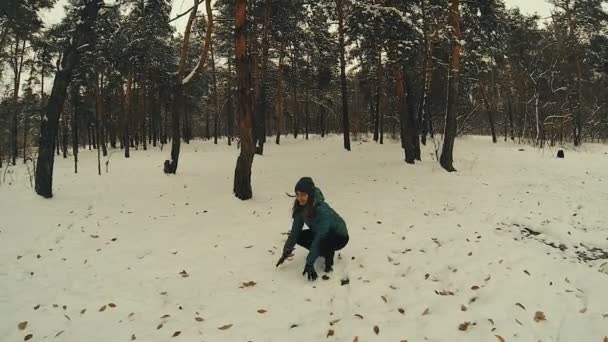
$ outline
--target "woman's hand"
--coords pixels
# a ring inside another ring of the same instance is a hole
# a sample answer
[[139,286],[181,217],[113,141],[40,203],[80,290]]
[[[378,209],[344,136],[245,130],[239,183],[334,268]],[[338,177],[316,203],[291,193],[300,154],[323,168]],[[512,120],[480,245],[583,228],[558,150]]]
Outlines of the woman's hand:
[[283,263],[286,259],[293,255],[291,252],[283,252],[282,256],[281,257],[278,261],[276,265],[276,267],[277,267]]
[[309,281],[315,281],[318,277],[318,275],[313,265],[306,264],[303,272],[302,275],[307,275]]

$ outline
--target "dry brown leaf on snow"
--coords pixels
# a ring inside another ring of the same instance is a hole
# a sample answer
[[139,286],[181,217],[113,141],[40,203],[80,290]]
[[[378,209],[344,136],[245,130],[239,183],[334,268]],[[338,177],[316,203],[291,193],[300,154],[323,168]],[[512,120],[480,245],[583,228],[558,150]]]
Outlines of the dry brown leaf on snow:
[[25,330],[28,324],[28,322],[26,321],[22,322],[21,321],[18,325],[18,329],[21,330]]
[[31,339],[32,337],[33,339],[33,334],[29,334],[24,337],[24,341],[27,341]]
[[116,308],[116,304],[112,303],[110,303],[107,305],[111,308]]
[[375,334],[378,335],[380,330],[378,326],[374,326],[373,331],[374,329]]
[[499,341],[500,342],[506,342],[506,341],[503,337],[499,335],[495,335]]
[[329,329],[327,333],[326,337],[334,336],[335,332],[334,330],[330,329]]
[[263,314],[267,312],[268,311],[264,309],[260,309],[256,311],[259,312],[257,313]]
[[534,319],[536,322],[545,321],[546,319],[545,314],[541,311],[537,311],[535,314]]
[[443,296],[447,296],[449,295],[453,296],[455,294],[451,291],[444,290],[442,291],[436,291],[435,290],[436,294]]
[[466,331],[468,328],[470,324],[470,322],[465,322],[461,324],[460,324],[458,328],[461,331]]
[[99,310],[99,312],[101,312],[105,311],[106,307],[106,305],[103,305]]
[[172,337],[176,337],[180,335],[181,333],[181,331],[175,331],[172,336]]
[[217,329],[221,330],[226,330],[232,327],[234,325],[232,324],[229,324],[222,326]]
[[163,326],[163,324],[159,324],[157,327],[157,330],[161,329]]
[[479,286],[475,286],[477,285],[473,286],[472,285],[471,290],[478,290],[479,288]]
[[423,316],[429,314],[430,312],[430,308],[429,308],[425,309],[425,310],[422,314]]
[[195,319],[197,322],[201,322],[205,320],[204,319],[200,317],[195,317]]

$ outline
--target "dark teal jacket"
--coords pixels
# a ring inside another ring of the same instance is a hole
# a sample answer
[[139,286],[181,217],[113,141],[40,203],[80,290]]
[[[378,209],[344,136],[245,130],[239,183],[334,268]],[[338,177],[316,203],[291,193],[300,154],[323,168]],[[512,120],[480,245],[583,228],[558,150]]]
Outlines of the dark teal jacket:
[[320,247],[321,241],[333,235],[348,236],[348,232],[345,222],[325,201],[325,199],[320,189],[315,188],[313,205],[316,213],[314,220],[308,220],[307,210],[303,207],[297,208],[293,215],[293,221],[291,231],[284,247],[284,253],[290,253],[296,245],[299,235],[305,223],[312,231],[314,236],[305,264],[313,265],[315,261],[320,255],[321,252]]

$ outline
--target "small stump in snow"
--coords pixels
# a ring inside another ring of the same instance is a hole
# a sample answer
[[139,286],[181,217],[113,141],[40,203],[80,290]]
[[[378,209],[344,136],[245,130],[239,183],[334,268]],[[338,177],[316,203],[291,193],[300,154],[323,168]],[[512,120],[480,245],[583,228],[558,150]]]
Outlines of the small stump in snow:
[[557,154],[557,158],[564,158],[564,152],[563,150],[559,150]]

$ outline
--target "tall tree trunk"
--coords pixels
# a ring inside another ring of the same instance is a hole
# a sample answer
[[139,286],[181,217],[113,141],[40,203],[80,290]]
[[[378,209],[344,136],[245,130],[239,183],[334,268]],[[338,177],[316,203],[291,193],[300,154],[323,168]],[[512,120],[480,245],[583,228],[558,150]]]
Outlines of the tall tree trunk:
[[155,109],[156,102],[154,90],[154,84],[150,84],[150,90],[151,92],[148,101],[150,101],[150,107],[147,111],[148,125],[147,129],[148,139],[148,144],[154,147],[156,146],[156,141],[154,140],[156,136],[155,132],[156,116],[156,107]]
[[[580,59],[580,45],[577,36],[576,38],[577,26],[577,19],[572,13],[576,8],[569,8],[570,4],[569,0],[566,9],[566,14],[569,27],[571,48],[574,66],[573,73],[573,79],[575,83],[576,91],[576,97],[573,102],[574,102],[573,114],[574,116],[574,124],[573,131],[574,145],[578,146],[582,144],[583,133],[582,135],[583,126],[582,113],[583,108],[582,103],[582,67]],[[579,6],[581,5],[572,0],[572,7]]]
[[65,98],[67,88],[71,80],[73,70],[78,66],[80,59],[80,55],[86,50],[80,47],[88,45],[94,35],[92,31],[92,27],[97,17],[101,2],[97,0],[84,1],[84,6],[80,6],[80,19],[76,25],[71,42],[64,50],[61,65],[55,76],[53,88],[48,103],[45,117],[43,118],[41,128],[41,135],[39,147],[38,160],[36,167],[36,182],[35,191],[41,196],[48,198],[52,197],[52,179],[54,158],[53,149],[58,127],[59,115],[62,110]]
[[[116,149],[116,142],[118,133],[117,130],[119,125],[116,123],[118,123],[118,119],[115,114],[111,114],[110,116],[109,131],[110,129],[109,135],[110,133],[109,141],[111,148]],[[123,108],[123,107],[120,101],[121,101],[119,96],[116,96],[114,100],[118,102],[118,106],[119,108]]]
[[98,85],[97,90],[97,96],[96,96],[99,116],[101,120],[98,122],[100,125],[98,132],[98,149],[100,144],[102,151],[104,157],[108,155],[107,151],[106,140],[106,114],[104,113],[105,107],[104,109],[103,96],[104,90],[103,86],[104,82],[104,76],[103,71],[100,76]]
[[297,79],[298,81],[297,69],[296,48],[294,44],[294,49],[292,57],[292,70],[293,94],[293,129],[294,139],[297,139],[299,128],[299,113],[297,97]]
[[325,106],[321,105],[319,109],[320,109],[319,123],[321,135],[322,138],[325,137],[326,131],[326,124],[325,126],[326,118],[326,112],[327,110]]
[[513,107],[512,103],[513,101],[511,92],[509,89],[508,102],[508,109],[509,125],[511,140],[515,142],[514,127]]
[[66,110],[62,111],[62,142],[63,158],[67,160],[68,154],[67,156],[68,144],[68,130],[67,119],[67,115]]
[[264,144],[266,143],[267,131],[267,121],[268,93],[267,77],[269,53],[269,31],[271,11],[271,0],[265,0],[265,8],[263,24],[262,41],[262,53],[261,70],[256,85],[256,91],[259,92],[256,103],[256,108],[254,116],[254,122],[255,140],[254,142],[256,154],[263,155],[264,149]]
[[404,73],[398,63],[394,66],[397,108],[399,113],[401,140],[401,145],[404,150],[406,164],[414,164],[416,159],[415,146],[412,135],[415,135],[415,127],[412,127],[415,123],[410,112],[411,107],[409,106],[407,93],[412,90],[406,89],[407,85],[407,82],[404,77]]
[[[309,90],[307,85],[305,88],[305,139],[308,140],[309,138],[310,123],[309,104]],[[308,79],[310,74],[310,56],[308,56],[306,68],[306,79]]]
[[79,128],[78,124],[79,96],[79,86],[74,85],[72,88],[71,97],[73,105],[72,124],[72,143],[74,162],[74,173],[78,173],[78,161],[79,139],[78,132]]
[[497,143],[497,138],[495,125],[494,114],[494,109],[493,105],[490,104],[486,87],[483,81],[479,80],[479,86],[482,94],[482,98],[485,106],[488,117],[488,121],[490,126],[492,138],[493,143]]
[[275,111],[276,119],[276,145],[280,144],[280,138],[282,130],[282,121],[284,113],[283,102],[283,78],[282,80],[283,72],[283,62],[285,46],[285,42],[282,42],[280,47],[279,54],[279,62],[277,70],[277,90]]
[[346,76],[345,46],[344,29],[343,0],[337,0],[338,24],[339,46],[340,58],[341,80],[342,106],[342,113],[343,115],[342,120],[344,139],[344,147],[347,151],[351,151],[350,142],[350,138],[349,123],[347,91]]
[[[183,100],[181,104],[183,113],[183,126],[182,124],[183,133],[182,135],[185,143],[189,144],[191,137],[191,127],[192,123],[190,111],[190,104],[182,89],[182,93],[184,96]],[[207,139],[210,139],[210,111],[206,109],[205,114],[206,112],[207,123],[206,127],[207,131]]]
[[164,120],[162,121],[164,122],[162,130],[161,139],[161,144],[167,144],[168,142],[168,126],[169,108],[169,104],[172,102],[168,99],[164,106],[165,112],[163,116]]
[[14,76],[13,81],[14,81],[13,98],[13,123],[11,132],[12,144],[12,165],[16,165],[16,161],[18,154],[18,116],[22,106],[19,103],[19,89],[21,85],[21,76],[23,69],[26,40],[20,40],[16,38],[15,41],[15,48],[12,60]]
[[89,151],[92,150],[93,143],[92,126],[90,120],[89,121],[86,128],[88,144],[88,147]]
[[96,101],[95,122],[97,150],[98,175],[101,175],[101,150],[100,145],[102,142],[100,138],[101,134],[100,122],[101,108],[102,107],[101,100],[101,84],[103,81],[103,73],[101,76],[96,73],[95,85],[96,97],[95,95]]
[[379,47],[377,51],[377,61],[375,83],[376,81],[375,97],[375,101],[374,126],[374,135],[373,137],[374,141],[378,142],[379,138],[380,110],[380,104],[382,88],[382,80],[383,76],[382,69],[382,62],[381,55],[382,49]]
[[247,34],[247,0],[236,0],[235,21],[236,19],[235,30],[236,43],[235,45],[237,69],[237,75],[239,87],[238,100],[238,116],[240,140],[241,147],[235,170],[233,192],[238,199],[245,200],[252,198],[251,175],[251,171],[254,155],[254,150],[252,118],[251,77],[250,60],[247,54],[247,42],[246,38]]
[[132,115],[132,74],[130,71],[127,79],[127,83],[125,99],[125,107],[123,132],[124,150],[125,148],[124,154],[125,158],[130,158],[130,147],[131,145],[130,132],[129,128]]
[[444,132],[444,141],[440,161],[441,166],[448,172],[452,172],[457,170],[453,167],[453,150],[457,129],[457,107],[460,67],[461,47],[460,42],[462,38],[460,27],[460,23],[459,0],[449,0],[449,5],[448,24],[452,30],[450,66],[449,72],[450,76],[448,83],[448,94],[446,118],[446,122]]
[[180,111],[183,107],[183,102],[184,98],[183,91],[183,77],[185,69],[185,64],[188,53],[190,41],[190,36],[192,24],[195,18],[199,3],[199,0],[194,0],[193,9],[190,14],[185,30],[183,42],[180,55],[180,60],[178,66],[178,70],[173,88],[173,93],[174,95],[172,109],[172,145],[170,157],[170,160],[165,160],[164,167],[164,173],[176,174],[179,158],[181,138],[180,131]]
[[152,144],[155,148],[159,139],[159,128],[161,112],[161,107],[160,109],[161,104],[160,100],[161,92],[159,89],[157,93],[153,93],[152,100],[152,119],[151,123],[152,131]]
[[142,81],[140,89],[141,93],[141,113],[142,113],[140,117],[142,121],[141,130],[142,142],[144,151],[147,150],[147,117],[146,88],[146,84],[145,73]]
[[97,149],[101,148],[104,157],[108,155],[108,151],[106,147],[106,139],[104,129],[105,116],[103,102],[103,90],[104,75],[102,71],[96,80],[95,99],[96,106],[95,110],[97,113],[97,121],[96,125],[97,129]]
[[539,107],[539,94],[538,87],[535,89],[537,89],[535,95],[535,111],[536,131],[535,144],[539,143],[540,133],[540,126]]
[[25,111],[23,114],[23,143],[22,141],[23,147],[23,155],[22,153],[24,165],[27,161],[27,136],[29,128],[28,115]]
[[383,144],[384,140],[384,120],[385,114],[384,116],[384,111],[381,111],[379,99],[377,108],[378,106],[379,121],[380,131],[379,140],[380,144]]
[[421,123],[421,137],[423,145],[426,145],[427,134],[433,137],[429,97],[431,90],[433,74],[433,66],[432,43],[430,35],[427,32],[425,40],[425,52],[424,85],[422,95],[422,100],[420,104],[419,118]]
[[232,83],[231,58],[228,58],[228,79],[227,84],[228,82],[227,99],[226,110],[227,116],[226,121],[227,119],[227,131],[228,143],[229,147],[232,143],[232,141],[234,134],[234,121],[235,123],[233,104],[233,92]]
[[409,72],[405,73],[406,77],[405,81],[407,92],[406,91],[407,111],[407,121],[408,125],[406,128],[406,132],[410,142],[411,146],[413,146],[413,155],[415,160],[421,161],[421,154],[420,141],[419,128],[417,114],[416,94],[414,82],[415,74],[414,70]]
[[219,126],[219,110],[220,112],[219,106],[218,95],[217,82],[215,65],[214,50],[214,46],[212,42],[210,47],[211,51],[211,62],[213,82],[213,88],[214,96],[213,100],[214,104],[214,144],[218,144]]

